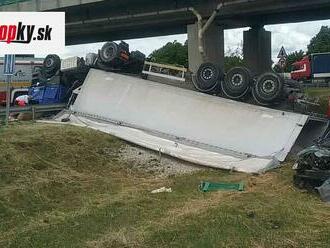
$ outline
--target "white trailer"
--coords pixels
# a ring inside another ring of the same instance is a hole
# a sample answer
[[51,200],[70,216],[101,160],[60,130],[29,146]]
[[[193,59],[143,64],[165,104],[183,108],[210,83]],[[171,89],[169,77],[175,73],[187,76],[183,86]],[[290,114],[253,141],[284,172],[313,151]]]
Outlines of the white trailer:
[[[277,165],[286,158],[308,119],[306,115],[280,111],[234,101],[174,87],[114,73],[91,69],[69,114],[71,118],[71,123],[89,127],[106,132],[133,143],[182,159],[195,163],[216,168],[228,169],[252,173],[260,173]],[[64,114],[58,120],[66,118],[68,114]]]

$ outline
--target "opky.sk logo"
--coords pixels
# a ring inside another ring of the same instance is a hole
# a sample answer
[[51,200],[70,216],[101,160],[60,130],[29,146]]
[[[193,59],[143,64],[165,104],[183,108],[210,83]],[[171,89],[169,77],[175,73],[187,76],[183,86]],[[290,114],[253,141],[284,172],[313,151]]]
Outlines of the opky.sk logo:
[[2,54],[38,54],[63,53],[65,48],[65,12],[0,12],[0,50]]
[[46,25],[43,27],[36,28],[36,26],[34,25],[25,25],[21,22],[17,22],[19,23],[16,25],[1,25],[0,23],[0,42],[5,42],[9,44],[12,43],[20,43],[27,44],[31,43],[32,40],[37,41],[50,41],[51,39],[52,30],[53,28],[48,25]]

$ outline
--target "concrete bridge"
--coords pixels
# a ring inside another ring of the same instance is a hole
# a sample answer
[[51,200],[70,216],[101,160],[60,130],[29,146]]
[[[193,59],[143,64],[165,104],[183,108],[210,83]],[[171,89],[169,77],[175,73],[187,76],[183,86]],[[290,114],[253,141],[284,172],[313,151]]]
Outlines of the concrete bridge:
[[[0,11],[66,11],[66,34],[67,44],[78,44],[103,41],[137,38],[184,33],[188,33],[190,70],[195,71],[205,58],[209,61],[223,66],[224,47],[223,30],[240,27],[251,27],[251,30],[244,32],[244,58],[256,73],[269,69],[271,62],[271,34],[263,29],[263,25],[327,19],[330,19],[330,0],[221,0],[127,0],[37,0],[19,1],[0,7]],[[198,34],[198,29],[196,13],[200,14],[204,24],[222,1],[223,6],[217,10],[214,20],[204,34],[202,43],[205,48],[203,56],[199,53],[200,41]]]

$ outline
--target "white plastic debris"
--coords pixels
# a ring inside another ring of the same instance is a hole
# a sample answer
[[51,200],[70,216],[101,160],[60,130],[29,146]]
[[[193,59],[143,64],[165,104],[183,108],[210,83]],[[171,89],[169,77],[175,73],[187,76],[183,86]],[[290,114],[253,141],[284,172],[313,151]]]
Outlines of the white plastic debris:
[[170,188],[163,187],[152,191],[151,192],[152,194],[161,193],[171,193],[172,191],[172,189]]

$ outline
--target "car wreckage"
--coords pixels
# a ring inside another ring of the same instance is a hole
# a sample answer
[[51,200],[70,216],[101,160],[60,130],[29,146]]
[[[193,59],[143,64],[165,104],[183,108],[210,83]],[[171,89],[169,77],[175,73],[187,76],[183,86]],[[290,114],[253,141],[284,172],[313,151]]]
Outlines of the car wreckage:
[[330,121],[329,121],[327,129],[322,137],[315,141],[315,144],[303,150],[298,154],[298,158],[297,162],[294,167],[296,171],[296,175],[294,175],[294,184],[299,188],[305,188],[311,190],[315,189],[322,186],[324,182],[330,179]]

